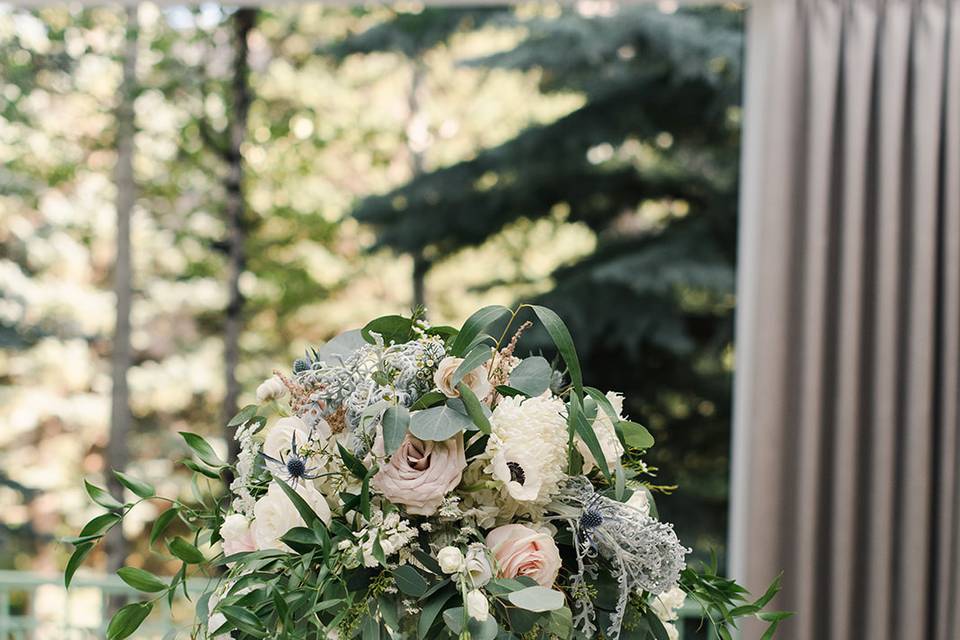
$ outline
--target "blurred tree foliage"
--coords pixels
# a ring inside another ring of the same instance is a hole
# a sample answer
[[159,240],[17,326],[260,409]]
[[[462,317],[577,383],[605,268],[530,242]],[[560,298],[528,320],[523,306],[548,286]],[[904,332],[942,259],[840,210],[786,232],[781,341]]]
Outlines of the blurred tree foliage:
[[[580,2],[574,12],[546,2],[509,9],[327,8],[311,4],[263,9],[248,39],[252,95],[246,141],[240,146],[245,166],[247,264],[239,282],[246,304],[238,376],[248,396],[267,373],[339,331],[376,315],[407,310],[413,296],[411,255],[430,263],[424,293],[433,320],[458,324],[478,305],[538,298],[567,317],[582,347],[591,381],[627,392],[629,412],[658,431],[660,479],[685,486],[661,506],[690,533],[722,536],[729,402],[740,29],[739,13],[630,9],[608,16],[612,3]],[[80,475],[104,474],[110,391],[109,357],[114,315],[110,281],[115,252],[114,117],[121,74],[124,16],[121,8],[0,9],[0,505],[1,568],[62,568],[64,550],[52,542],[90,519]],[[193,9],[140,4],[134,166],[139,193],[132,215],[133,277],[130,470],[168,495],[191,490],[171,469],[185,453],[176,436],[178,429],[220,435],[219,409],[224,397],[222,331],[227,297],[222,144],[230,121],[231,13],[208,3]],[[149,564],[142,527],[132,522],[136,555]],[[419,69],[423,94],[411,118],[411,77]],[[145,504],[138,512],[146,529],[163,505]],[[547,348],[533,333],[528,349]],[[695,528],[685,513],[700,508]]]
[[[585,97],[582,106],[553,121],[524,129],[515,137],[463,161],[439,168],[385,194],[363,200],[354,216],[377,227],[377,244],[402,252],[423,253],[435,263],[488,240],[516,221],[549,218],[584,224],[599,237],[593,252],[558,268],[552,275],[556,286],[536,299],[558,311],[568,322],[585,359],[588,377],[601,387],[622,389],[630,413],[652,427],[660,440],[650,459],[665,484],[681,484],[682,491],[662,501],[661,509],[697,547],[721,546],[725,528],[731,377],[730,365],[736,233],[736,202],[742,26],[740,13],[716,8],[666,15],[654,8],[626,7],[605,16],[603,5],[595,5],[600,14],[585,15],[582,9],[530,16],[498,14],[497,21],[524,29],[525,36],[516,46],[494,54],[460,61],[464,67],[540,71],[543,92],[574,91]],[[347,44],[354,49],[398,46],[392,30],[383,25]],[[532,333],[526,347],[549,349],[545,334]],[[397,30],[410,31],[410,22],[398,21]],[[423,32],[432,37],[430,20]]]

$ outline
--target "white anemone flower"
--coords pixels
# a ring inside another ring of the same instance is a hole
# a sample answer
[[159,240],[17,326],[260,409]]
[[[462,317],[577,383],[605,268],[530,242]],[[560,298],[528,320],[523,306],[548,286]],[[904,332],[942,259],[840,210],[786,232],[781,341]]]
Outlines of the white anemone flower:
[[496,453],[491,461],[492,474],[495,479],[503,483],[504,488],[513,499],[523,502],[528,502],[536,500],[541,490],[543,483],[537,467],[527,461],[521,460],[522,456],[512,456],[504,448]]

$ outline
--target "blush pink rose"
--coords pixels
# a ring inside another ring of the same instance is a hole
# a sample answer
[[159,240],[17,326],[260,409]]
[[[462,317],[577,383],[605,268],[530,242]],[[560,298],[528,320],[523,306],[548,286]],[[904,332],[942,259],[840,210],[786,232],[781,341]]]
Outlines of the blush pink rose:
[[[460,483],[466,464],[462,433],[445,441],[423,441],[408,433],[403,442],[387,463],[382,465],[370,484],[393,503],[405,506],[408,513],[428,516],[434,514],[446,495]],[[373,451],[380,456],[385,455],[382,437],[378,436]]]
[[555,542],[549,534],[538,532],[526,526],[518,524],[511,524],[498,527],[490,532],[486,538],[486,545],[491,551],[497,562],[497,576],[504,578],[514,578],[518,576],[528,576],[544,587],[550,588],[556,579],[561,565],[561,560]]

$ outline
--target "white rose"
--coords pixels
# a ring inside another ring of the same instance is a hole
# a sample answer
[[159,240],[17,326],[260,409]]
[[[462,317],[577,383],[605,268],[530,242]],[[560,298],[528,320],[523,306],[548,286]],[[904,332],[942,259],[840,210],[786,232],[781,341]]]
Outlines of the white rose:
[[[289,551],[289,546],[278,540],[292,528],[305,526],[305,522],[291,501],[278,484],[274,482],[270,486],[267,493],[258,500],[254,507],[255,518],[252,525],[253,537],[259,550],[270,549]],[[322,494],[311,486],[302,484],[295,490],[306,502],[326,525],[330,525],[331,515],[329,507]]]
[[287,391],[286,386],[277,376],[273,376],[259,385],[256,391],[256,395],[258,403],[263,403],[267,401],[284,397]]
[[[460,391],[452,384],[454,373],[463,361],[463,358],[447,357],[440,362],[434,377],[434,381],[438,389],[446,396],[450,398],[460,397]],[[464,374],[462,379],[463,383],[482,401],[492,394],[493,387],[488,378],[489,373],[486,366],[482,365]]]
[[448,546],[441,549],[437,554],[437,558],[441,568],[444,573],[451,574],[461,571],[464,567],[464,556],[460,549],[452,546]]
[[645,515],[649,516],[650,510],[649,498],[646,489],[642,488],[639,488],[634,490],[630,497],[625,504],[639,511]]
[[308,442],[310,431],[306,424],[298,417],[285,417],[278,420],[269,431],[264,442],[263,453],[281,462],[285,462],[291,450],[294,437],[298,449]]
[[256,544],[253,538],[251,530],[250,523],[244,515],[235,513],[226,517],[220,529],[220,534],[223,540],[222,544],[224,555],[229,556],[238,553],[256,550]]
[[486,598],[481,591],[475,589],[468,592],[465,599],[465,605],[469,616],[478,621],[483,622],[487,620],[489,616],[489,604]]
[[465,557],[464,566],[464,570],[467,575],[468,579],[473,587],[481,587],[487,584],[492,577],[492,569],[484,545],[477,543],[470,546]]

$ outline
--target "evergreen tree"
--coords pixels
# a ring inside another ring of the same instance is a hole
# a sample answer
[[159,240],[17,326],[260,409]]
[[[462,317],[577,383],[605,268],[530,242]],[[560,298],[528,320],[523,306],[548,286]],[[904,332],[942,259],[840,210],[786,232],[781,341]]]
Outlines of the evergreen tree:
[[[388,193],[362,201],[354,216],[377,227],[378,245],[442,260],[468,246],[482,244],[514,220],[554,216],[588,225],[598,236],[595,253],[554,272],[555,288],[539,298],[567,320],[584,358],[588,376],[603,388],[620,386],[627,396],[627,411],[653,429],[660,442],[649,462],[661,468],[659,477],[665,484],[682,483],[685,493],[661,500],[661,507],[696,546],[717,546],[724,534],[731,381],[730,369],[736,226],[736,201],[742,14],[720,9],[685,9],[671,16],[649,7],[622,7],[613,14],[587,16],[572,10],[555,17],[513,18],[529,34],[516,48],[463,64],[494,69],[541,70],[543,92],[579,92],[584,98],[583,106],[548,124],[530,127],[504,144],[479,152],[474,158],[429,172]],[[545,335],[533,333],[524,344],[529,349],[550,349]]]

